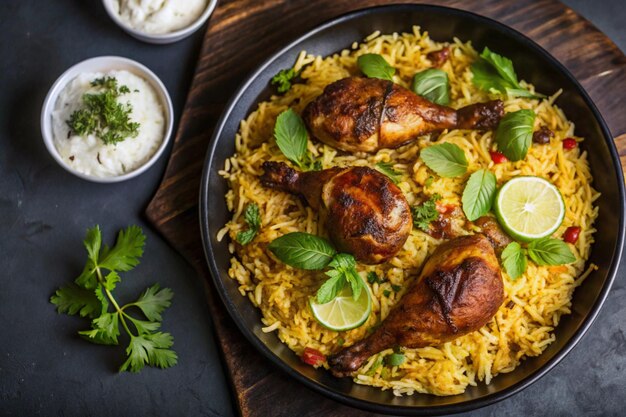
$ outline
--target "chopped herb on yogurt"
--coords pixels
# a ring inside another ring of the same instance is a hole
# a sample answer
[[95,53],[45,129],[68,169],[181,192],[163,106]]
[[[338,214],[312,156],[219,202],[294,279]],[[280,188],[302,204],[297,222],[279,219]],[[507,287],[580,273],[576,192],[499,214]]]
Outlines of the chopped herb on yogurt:
[[106,144],[114,144],[122,141],[130,137],[138,137],[140,123],[131,121],[130,116],[134,107],[129,103],[121,103],[116,99],[122,95],[130,93],[130,89],[125,85],[118,86],[117,78],[108,77],[97,78],[91,81],[91,86],[99,89],[98,93],[87,93],[82,96],[84,107],[72,113],[67,123],[73,133],[81,136],[92,134],[100,139]]

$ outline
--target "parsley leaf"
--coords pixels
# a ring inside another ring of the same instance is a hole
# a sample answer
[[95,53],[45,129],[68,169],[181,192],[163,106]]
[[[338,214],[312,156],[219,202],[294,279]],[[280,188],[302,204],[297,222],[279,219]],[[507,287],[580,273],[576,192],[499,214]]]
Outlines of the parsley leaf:
[[487,170],[482,169],[473,173],[468,180],[462,195],[462,202],[463,210],[468,220],[473,221],[484,215],[491,209],[496,191],[496,178],[494,174]]
[[389,177],[391,181],[395,184],[398,184],[401,177],[401,173],[394,170],[393,165],[392,163],[378,162],[376,165],[377,170]]
[[75,284],[71,283],[58,289],[52,297],[50,301],[57,306],[58,313],[65,313],[70,315],[74,315],[78,314],[82,317],[95,317],[101,312],[102,304],[93,291],[82,288]]
[[516,242],[512,242],[506,246],[501,255],[503,265],[507,273],[512,280],[516,280],[518,278],[526,271],[527,265],[527,258],[525,249],[522,248],[520,244]]
[[273,76],[270,82],[273,85],[277,87],[277,91],[282,94],[287,92],[291,88],[293,79],[294,79],[300,74],[292,68],[280,70],[277,74]]
[[429,168],[442,177],[450,178],[459,176],[465,174],[467,170],[468,164],[466,157],[463,151],[458,145],[451,143],[443,143],[427,147],[420,152],[420,157]]
[[425,232],[429,231],[429,226],[431,222],[435,220],[439,217],[439,213],[436,206],[436,201],[441,200],[441,195],[435,193],[430,199],[418,205],[411,206],[411,211],[413,219],[413,226]]
[[[157,283],[143,292],[136,302],[120,306],[111,293],[122,280],[118,272],[129,271],[137,265],[143,253],[146,238],[139,226],[131,226],[119,232],[116,243],[111,249],[102,245],[100,227],[96,226],[87,230],[84,243],[88,256],[85,268],[74,284],[67,285],[57,290],[50,300],[56,307],[59,313],[78,314],[92,318],[91,329],[78,332],[81,337],[93,343],[108,345],[119,345],[120,323],[130,338],[130,344],[126,350],[130,358],[121,366],[120,371],[129,370],[137,372],[146,364],[163,368],[175,365],[177,361],[176,353],[170,349],[173,344],[173,338],[167,333],[156,332],[161,327],[162,313],[171,303],[173,292],[168,288],[161,289]],[[129,307],[137,307],[148,320],[144,320],[130,316]],[[108,311],[111,304],[116,309],[112,312]]]
[[393,76],[397,70],[390,65],[380,54],[369,54],[363,54],[357,58],[357,64],[362,73],[371,78],[378,78],[393,81]]
[[261,221],[259,209],[258,205],[256,203],[248,204],[244,212],[244,219],[249,228],[245,231],[239,232],[236,238],[240,244],[245,245],[251,242],[259,231],[261,225]]
[[160,288],[159,284],[154,284],[153,286],[146,289],[141,295],[137,301],[132,304],[140,308],[144,315],[151,321],[162,321],[161,313],[168,307],[171,305],[171,300],[174,294],[172,290],[168,288]]

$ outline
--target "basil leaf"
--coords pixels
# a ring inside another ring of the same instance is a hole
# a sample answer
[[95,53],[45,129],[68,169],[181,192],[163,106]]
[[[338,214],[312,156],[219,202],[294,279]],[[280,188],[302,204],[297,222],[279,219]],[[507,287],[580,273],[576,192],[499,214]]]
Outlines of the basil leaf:
[[393,165],[394,164],[390,163],[378,162],[380,163],[376,163],[376,166],[377,170],[389,177],[391,181],[395,184],[398,184],[401,174],[393,169]]
[[337,295],[345,286],[346,282],[344,275],[336,271],[331,271],[337,273],[321,285],[316,294],[316,299],[319,304],[324,304],[329,302],[333,300]]
[[326,267],[332,259],[336,252],[332,245],[326,240],[311,234],[300,232],[294,232],[282,236],[272,241],[268,247],[277,258],[286,264],[297,268],[309,270],[320,270]]
[[414,75],[411,88],[416,94],[436,104],[443,105],[448,105],[450,100],[449,91],[449,84],[448,75],[444,70],[431,68],[420,72]]
[[365,54],[357,57],[357,64],[362,73],[371,78],[378,78],[393,81],[393,76],[397,70],[390,65],[380,54]]
[[518,242],[512,242],[504,249],[501,255],[503,265],[507,273],[512,280],[515,280],[521,276],[525,271],[527,267],[527,258],[524,250]]
[[533,128],[535,117],[535,113],[531,110],[526,109],[506,114],[500,121],[495,134],[495,140],[498,146],[498,150],[504,154],[510,161],[518,161],[524,159],[532,142]]
[[489,62],[479,58],[477,61],[472,64],[471,69],[473,75],[472,80],[473,84],[484,91],[490,91],[494,90],[501,93],[505,93],[507,87],[509,87],[505,80],[501,79],[497,71],[493,68]]
[[305,125],[302,119],[294,110],[290,108],[279,115],[275,123],[274,134],[277,145],[285,157],[297,165],[301,168],[303,167],[303,162],[307,154],[307,133]]
[[486,46],[480,56],[482,58],[489,63],[506,82],[513,86],[518,86],[518,80],[511,60],[507,58],[495,53],[491,51]]
[[440,176],[450,178],[458,176],[466,173],[468,165],[467,160],[463,151],[459,146],[451,143],[442,143],[427,147],[420,152],[420,156],[426,165]]
[[468,220],[473,221],[487,213],[491,208],[496,190],[496,178],[494,174],[487,170],[478,170],[469,177],[462,196],[462,202],[463,210]]
[[568,264],[576,261],[576,257],[572,253],[567,244],[561,240],[550,238],[544,238],[531,242],[528,246],[528,253],[531,259],[538,265],[557,265]]
[[385,363],[389,366],[398,366],[404,363],[406,359],[405,355],[400,353],[393,353],[385,357]]

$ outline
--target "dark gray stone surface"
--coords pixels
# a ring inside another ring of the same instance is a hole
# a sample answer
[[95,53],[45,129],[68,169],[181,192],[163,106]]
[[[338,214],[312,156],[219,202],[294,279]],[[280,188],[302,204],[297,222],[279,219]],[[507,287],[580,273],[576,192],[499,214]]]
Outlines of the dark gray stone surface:
[[[160,180],[166,164],[166,155],[141,177],[119,184],[103,185],[83,181],[62,170],[46,152],[39,131],[39,112],[46,92],[56,77],[71,65],[89,57],[111,54],[125,56],[146,64],[163,80],[173,99],[176,118],[180,116],[202,37],[202,30],[182,42],[166,46],[147,45],[127,36],[108,19],[99,1],[61,0],[54,1],[4,0],[0,8],[0,201],[0,415],[32,415],[101,416],[118,415],[229,416],[236,413],[212,332],[202,284],[182,258],[148,226],[142,214]],[[86,326],[82,319],[55,314],[47,298],[60,285],[74,278],[81,270],[85,257],[81,242],[86,228],[97,223],[103,227],[105,240],[111,243],[117,230],[130,224],[141,224],[148,237],[144,262],[125,277],[117,292],[122,300],[129,300],[155,281],[172,288],[176,294],[172,306],[164,315],[163,329],[173,334],[180,365],[168,370],[147,369],[137,374],[115,372],[124,357],[123,348],[92,345],[77,338],[75,333]],[[625,415],[626,404],[626,305],[621,301],[626,294],[623,268],[595,325],[569,356],[548,375],[522,393],[496,405],[469,414],[474,415]],[[622,49],[626,49],[626,10],[620,0],[602,1],[567,0],[569,4],[607,33]]]

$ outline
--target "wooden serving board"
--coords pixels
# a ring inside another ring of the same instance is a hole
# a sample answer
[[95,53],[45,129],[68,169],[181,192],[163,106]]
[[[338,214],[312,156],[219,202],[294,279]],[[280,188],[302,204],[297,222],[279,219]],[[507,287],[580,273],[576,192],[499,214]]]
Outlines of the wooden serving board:
[[[389,3],[381,0],[352,1],[344,0],[291,1],[287,0],[222,0],[210,20],[200,54],[194,78],[180,122],[170,159],[162,182],[146,211],[149,220],[163,235],[195,268],[206,284],[208,301],[216,333],[241,416],[303,416],[311,414],[329,416],[361,416],[367,414],[327,399],[289,378],[258,354],[237,329],[214,290],[204,258],[198,222],[199,186],[205,155],[213,129],[226,103],[244,77],[269,56],[293,39],[329,19],[352,10]],[[613,42],[586,20],[556,0],[487,0],[479,2],[468,2],[464,0],[431,0],[427,2],[415,1],[411,3],[429,3],[464,9],[498,20],[524,33],[549,51],[569,69],[591,95],[606,120],[619,148],[622,161],[626,163],[626,113],[621,106],[622,96],[626,90],[626,58]]]

